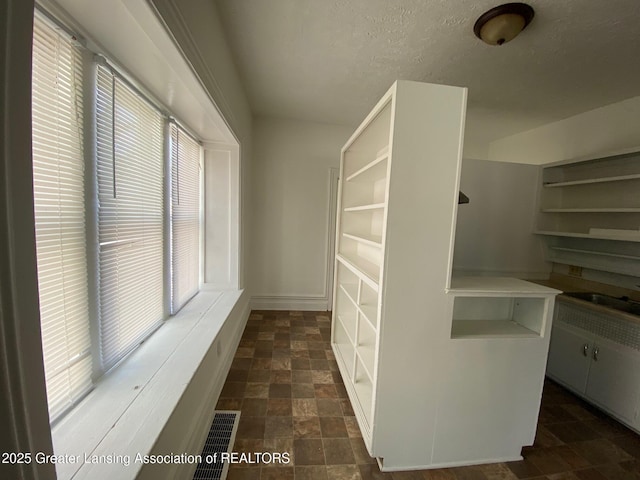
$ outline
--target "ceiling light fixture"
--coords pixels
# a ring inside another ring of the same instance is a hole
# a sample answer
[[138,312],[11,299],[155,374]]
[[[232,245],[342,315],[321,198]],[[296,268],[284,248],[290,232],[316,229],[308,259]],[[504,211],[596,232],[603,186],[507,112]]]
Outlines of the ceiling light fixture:
[[530,22],[534,16],[534,11],[532,7],[523,3],[507,3],[491,9],[480,16],[474,25],[474,31],[475,35],[489,45],[501,45],[515,38]]

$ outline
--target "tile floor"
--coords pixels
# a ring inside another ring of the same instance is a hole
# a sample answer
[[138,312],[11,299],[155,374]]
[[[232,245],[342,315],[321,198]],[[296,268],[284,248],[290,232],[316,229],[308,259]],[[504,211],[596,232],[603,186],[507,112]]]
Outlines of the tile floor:
[[216,408],[242,411],[234,449],[238,453],[275,452],[288,452],[292,460],[288,465],[273,463],[232,464],[227,480],[246,479],[314,479],[340,480],[344,479],[513,480],[523,479],[580,480],[640,480],[640,436],[623,427],[549,380],[545,386],[536,442],[523,450],[524,461],[468,467],[410,472],[380,473],[376,463],[367,453],[330,347],[330,318],[327,312],[295,312],[253,311],[250,317]]

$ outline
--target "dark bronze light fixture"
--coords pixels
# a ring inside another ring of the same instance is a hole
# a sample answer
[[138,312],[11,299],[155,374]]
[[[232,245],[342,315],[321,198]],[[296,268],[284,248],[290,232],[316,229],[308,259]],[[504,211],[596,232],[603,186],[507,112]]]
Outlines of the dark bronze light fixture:
[[534,11],[532,7],[523,3],[508,3],[493,8],[486,12],[478,18],[474,25],[474,31],[475,35],[489,45],[501,45],[515,38],[531,21],[534,16]]

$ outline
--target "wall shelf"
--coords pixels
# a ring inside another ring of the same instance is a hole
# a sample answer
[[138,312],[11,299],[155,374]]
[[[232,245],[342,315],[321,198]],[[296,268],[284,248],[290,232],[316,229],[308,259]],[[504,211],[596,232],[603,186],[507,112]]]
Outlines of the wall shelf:
[[634,208],[547,208],[540,210],[544,213],[640,213],[640,208],[632,207]]
[[558,264],[571,265],[605,272],[637,276],[638,268],[637,244],[640,240],[640,158],[640,151],[628,151],[613,155],[577,161],[569,161],[541,167],[542,186],[539,190],[539,212],[537,216],[535,234],[544,236],[547,249],[547,260]]
[[632,174],[628,175],[624,175],[607,177],[599,177],[580,180],[561,182],[557,182],[545,183],[542,185],[546,188],[550,188],[567,187],[574,186],[591,184],[596,183],[604,183],[625,181],[634,180],[640,179],[640,174]]
[[584,250],[572,248],[559,247],[555,246],[551,246],[551,250],[566,252],[583,254],[590,255],[603,256],[615,258],[625,259],[629,260],[640,261],[640,255],[628,255],[612,253],[600,251],[588,250]]
[[624,236],[592,234],[575,232],[549,231],[539,231],[541,230],[533,232],[538,235],[564,237],[579,238],[601,240],[607,240],[623,242],[640,242],[640,235],[636,238],[631,236]]

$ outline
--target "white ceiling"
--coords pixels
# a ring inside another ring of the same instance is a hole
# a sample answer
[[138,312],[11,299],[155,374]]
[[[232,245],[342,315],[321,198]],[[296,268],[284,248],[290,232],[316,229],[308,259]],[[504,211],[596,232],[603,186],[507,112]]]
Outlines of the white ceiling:
[[487,46],[474,36],[472,27],[479,14],[503,2],[492,0],[216,0],[231,49],[255,114],[356,126],[396,78],[469,87],[469,111],[467,131],[480,128],[485,139],[497,138],[635,96],[640,95],[640,2],[636,0],[529,0],[536,14],[530,26],[513,41],[500,47]]

